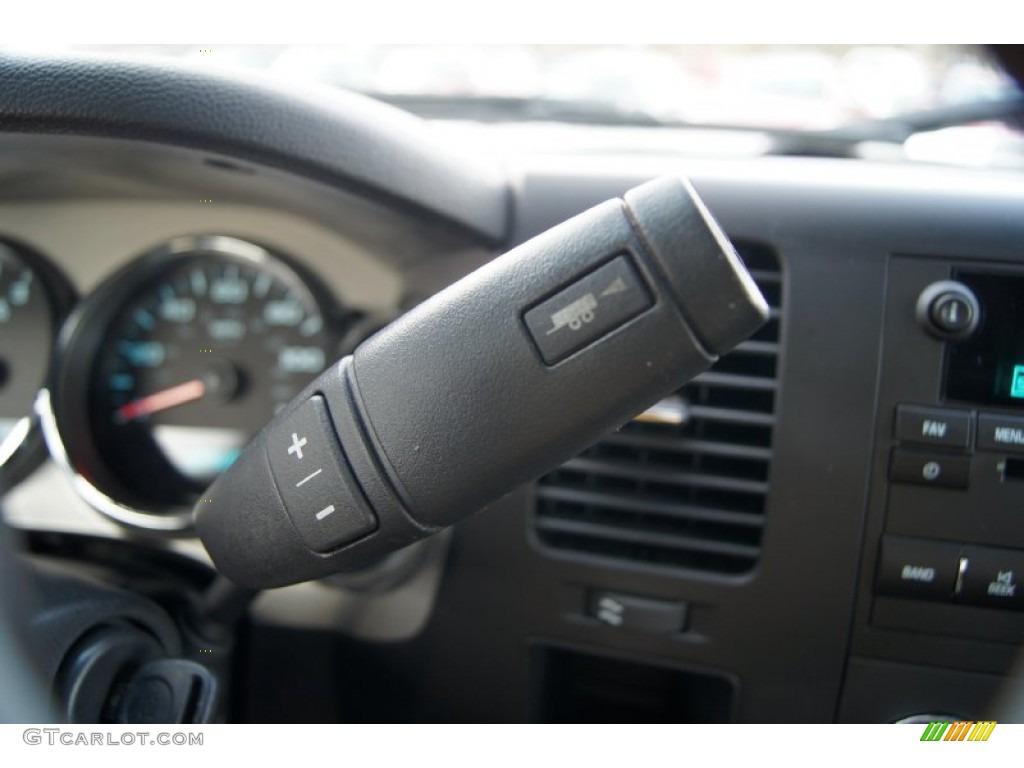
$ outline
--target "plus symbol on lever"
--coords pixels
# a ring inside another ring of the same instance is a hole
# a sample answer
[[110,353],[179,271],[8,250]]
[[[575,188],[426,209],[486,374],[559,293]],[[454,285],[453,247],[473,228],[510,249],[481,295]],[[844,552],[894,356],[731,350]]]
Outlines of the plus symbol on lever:
[[303,458],[302,447],[306,445],[308,440],[304,437],[300,440],[295,432],[292,436],[293,444],[288,449],[288,453],[297,455],[297,458],[301,460]]

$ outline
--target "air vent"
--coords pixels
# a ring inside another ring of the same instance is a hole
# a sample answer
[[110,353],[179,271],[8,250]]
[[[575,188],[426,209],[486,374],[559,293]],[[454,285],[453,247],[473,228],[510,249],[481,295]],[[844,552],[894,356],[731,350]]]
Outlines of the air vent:
[[733,574],[749,571],[758,560],[768,491],[780,344],[781,270],[775,253],[762,245],[738,245],[739,252],[771,306],[771,319],[757,334],[661,404],[659,411],[625,425],[538,482],[534,526],[542,547],[626,563]]

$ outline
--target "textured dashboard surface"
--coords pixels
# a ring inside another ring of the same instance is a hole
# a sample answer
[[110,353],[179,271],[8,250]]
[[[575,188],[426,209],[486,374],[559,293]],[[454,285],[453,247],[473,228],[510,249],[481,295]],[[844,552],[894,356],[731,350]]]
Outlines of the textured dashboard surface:
[[324,280],[336,299],[345,305],[377,311],[398,305],[402,288],[399,277],[362,244],[302,218],[270,208],[219,202],[211,206],[177,200],[75,200],[52,202],[0,203],[0,234],[31,244],[50,255],[67,275],[79,293],[85,295],[101,281],[154,247],[184,234],[236,234],[294,257]]
[[476,162],[430,139],[419,122],[407,114],[363,97],[328,89],[303,93],[173,65],[97,57],[35,58],[0,55],[0,116],[0,131],[13,132],[74,134],[149,141],[217,152],[355,187],[359,191],[433,212],[495,241],[506,231],[507,195],[503,175],[487,162]]
[[[557,693],[549,668],[537,658],[604,658],[732,679],[737,688],[735,717],[742,721],[884,720],[941,705],[974,718],[980,691],[1015,685],[1008,676],[971,677],[973,693],[958,695],[951,670],[964,670],[989,658],[988,671],[1009,675],[1018,647],[986,641],[965,642],[914,629],[880,632],[869,623],[879,511],[868,506],[869,488],[884,480],[872,462],[888,268],[896,253],[925,254],[944,263],[1022,263],[1024,182],[1006,175],[809,160],[780,160],[738,164],[680,163],[731,237],[772,247],[783,266],[785,296],[771,474],[761,559],[751,574],[734,577],[617,564],[606,559],[555,555],[533,544],[534,490],[527,488],[455,530],[451,565],[435,612],[422,641],[428,661],[419,702],[420,716],[444,719],[511,719],[543,716],[536,699]],[[656,163],[641,161],[615,172],[596,174],[580,160],[524,164],[516,239],[525,238],[563,217],[639,182]],[[639,595],[689,606],[689,624],[684,632],[662,635],[620,628],[597,620],[588,607],[593,594]],[[884,675],[866,676],[885,659],[900,659],[895,668],[907,688],[890,695]],[[871,663],[849,658],[851,635]],[[853,699],[841,708],[845,682]]]

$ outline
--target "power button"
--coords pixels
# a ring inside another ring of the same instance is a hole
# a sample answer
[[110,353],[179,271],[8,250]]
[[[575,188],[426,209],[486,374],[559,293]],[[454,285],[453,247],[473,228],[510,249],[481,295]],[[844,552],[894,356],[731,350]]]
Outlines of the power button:
[[917,319],[929,334],[942,340],[957,341],[964,340],[976,330],[979,324],[981,311],[979,302],[971,289],[962,283],[950,280],[943,280],[928,285],[919,295],[916,308]]

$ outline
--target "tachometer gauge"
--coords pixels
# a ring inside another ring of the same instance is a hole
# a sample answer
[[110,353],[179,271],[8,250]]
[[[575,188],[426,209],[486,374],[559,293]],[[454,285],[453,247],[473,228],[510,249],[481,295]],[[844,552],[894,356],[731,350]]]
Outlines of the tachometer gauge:
[[24,246],[0,242],[0,494],[32,470],[45,455],[32,413],[35,396],[47,379],[56,327],[70,302],[72,293],[67,281],[44,259]]
[[189,509],[212,480],[230,465],[256,431],[334,358],[338,335],[327,294],[313,281],[261,247],[232,237],[181,238],[108,280],[71,320],[66,346],[67,359],[60,372],[53,400],[55,419],[69,466],[91,487],[85,497],[105,513],[126,524],[177,531],[188,527]]

